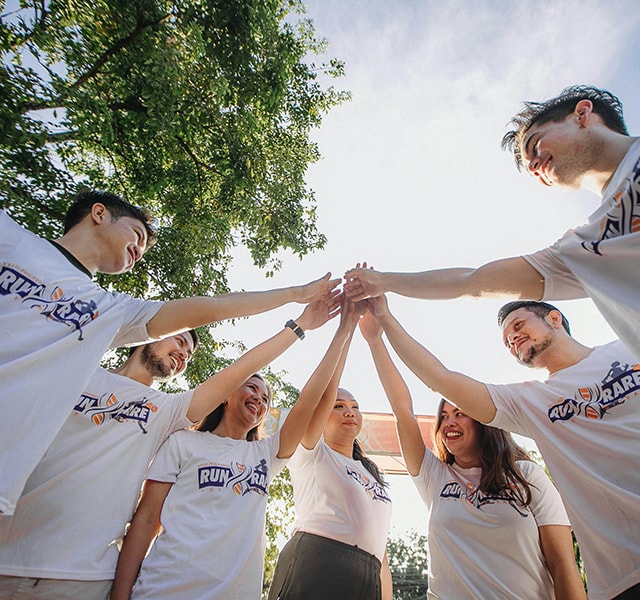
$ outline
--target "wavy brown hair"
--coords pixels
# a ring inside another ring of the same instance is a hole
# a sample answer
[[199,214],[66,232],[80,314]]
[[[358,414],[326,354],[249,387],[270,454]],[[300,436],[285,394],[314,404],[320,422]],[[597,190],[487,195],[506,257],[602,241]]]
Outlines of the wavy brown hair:
[[[476,421],[478,426],[479,456],[482,472],[479,488],[483,493],[491,495],[509,491],[521,506],[528,506],[531,501],[531,485],[523,476],[516,461],[523,460],[532,460],[527,452],[514,441],[511,434],[500,429],[488,426]],[[433,432],[434,446],[436,450],[435,454],[443,462],[450,464],[455,463],[455,457],[447,449],[440,431],[443,418],[443,409],[446,399],[442,399],[438,405],[436,425]]]

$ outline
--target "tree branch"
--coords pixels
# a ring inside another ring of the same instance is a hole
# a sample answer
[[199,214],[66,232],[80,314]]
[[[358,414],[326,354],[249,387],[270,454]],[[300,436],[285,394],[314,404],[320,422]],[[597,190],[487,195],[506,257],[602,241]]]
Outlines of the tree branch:
[[158,25],[165,21],[173,15],[167,14],[153,21],[145,21],[140,18],[136,24],[135,28],[126,36],[116,41],[111,47],[104,51],[100,57],[92,67],[74,82],[70,84],[65,92],[52,99],[50,103],[44,102],[37,104],[24,104],[19,107],[21,112],[40,110],[51,108],[51,104],[59,105],[68,96],[70,92],[82,86],[89,80],[99,73],[100,69],[115,55],[142,34],[145,29]]
[[154,21],[150,21],[138,20],[135,27],[129,35],[117,41],[111,48],[107,49],[93,66],[83,75],[74,82],[68,89],[72,90],[81,86],[98,73],[101,68],[112,57],[134,40],[147,28],[160,24],[170,17],[172,14],[167,14]]
[[202,179],[201,168],[209,168],[209,166],[201,162],[195,155],[184,139],[180,136],[176,136],[177,141],[182,147],[195,164],[197,173],[198,180],[198,184],[200,188],[200,192],[202,193]]

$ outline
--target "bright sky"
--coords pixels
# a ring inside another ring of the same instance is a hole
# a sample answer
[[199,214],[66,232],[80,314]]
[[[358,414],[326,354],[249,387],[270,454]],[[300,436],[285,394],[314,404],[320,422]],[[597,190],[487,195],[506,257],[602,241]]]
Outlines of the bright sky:
[[[542,100],[556,95],[565,86],[584,82],[609,89],[622,100],[630,133],[640,135],[640,14],[635,0],[438,1],[398,0],[307,0],[308,13],[319,33],[330,41],[328,55],[346,61],[346,75],[336,85],[353,93],[352,101],[332,110],[314,136],[324,158],[309,170],[308,182],[317,197],[319,229],[329,237],[326,249],[302,260],[283,254],[284,268],[268,281],[240,250],[230,278],[232,289],[263,289],[305,282],[330,270],[338,277],[357,261],[365,260],[382,271],[415,271],[452,266],[478,266],[490,260],[531,252],[553,243],[567,229],[584,223],[600,200],[589,193],[549,190],[515,169],[512,156],[498,147],[507,122],[525,100]],[[495,315],[504,300],[421,301],[390,295],[390,307],[410,333],[450,367],[485,381],[498,383],[544,378],[542,373],[517,365],[502,346]],[[363,339],[355,338],[342,382],[356,397],[365,411],[390,412]],[[290,381],[301,388],[322,355],[336,326],[333,322],[296,345],[272,365],[275,370],[286,370]],[[557,303],[570,320],[575,338],[590,345],[607,342],[615,336],[588,300]],[[426,512],[407,476],[391,478],[395,513],[392,532],[400,533],[411,526],[425,533]],[[253,345],[277,331],[288,318],[296,318],[301,308],[292,305],[221,330],[223,336]],[[439,398],[403,368],[418,413],[433,414]]]

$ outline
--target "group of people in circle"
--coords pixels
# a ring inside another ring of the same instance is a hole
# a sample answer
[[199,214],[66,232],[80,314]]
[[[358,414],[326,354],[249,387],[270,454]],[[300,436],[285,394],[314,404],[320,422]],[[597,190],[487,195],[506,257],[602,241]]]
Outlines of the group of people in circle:
[[[106,290],[92,280],[96,273],[120,274],[133,268],[158,235],[151,216],[113,193],[82,191],[69,208],[62,237],[47,241],[19,226],[6,211],[0,211],[0,376],[2,383],[0,431],[0,598],[83,599],[161,598],[247,600],[261,596],[267,497],[270,482],[286,464],[291,474],[297,516],[292,536],[280,553],[269,593],[270,600],[391,600],[393,591],[385,549],[392,503],[384,473],[364,454],[357,438],[363,423],[358,400],[339,384],[356,328],[365,340],[393,412],[406,467],[428,509],[429,598],[448,600],[509,599],[634,600],[640,596],[640,343],[640,279],[636,253],[640,238],[640,139],[629,137],[618,98],[593,86],[572,86],[547,102],[527,102],[503,141],[521,167],[547,186],[593,189],[602,195],[602,204],[586,225],[566,233],[556,244],[532,254],[498,260],[477,268],[458,268],[412,273],[385,273],[358,265],[336,280],[329,274],[305,284],[264,291],[153,302]],[[448,368],[407,332],[388,308],[388,293],[427,300],[502,294],[515,299],[499,309],[498,324],[506,348],[519,363],[548,371],[547,380],[498,385],[483,382]],[[293,302],[306,307],[282,329],[191,390],[168,394],[152,386],[182,373],[199,344],[196,328],[221,320],[254,315]],[[276,434],[264,438],[259,430],[272,403],[271,391],[260,371],[300,339],[339,315],[334,337]],[[548,302],[589,296],[621,339],[591,349],[573,338],[566,315]],[[423,383],[440,394],[432,452],[421,435],[409,391],[391,357],[387,344]],[[512,438],[509,431],[535,440],[554,483]],[[131,346],[129,357],[112,371],[98,366],[107,348]],[[574,558],[573,530],[585,564],[587,592]]]

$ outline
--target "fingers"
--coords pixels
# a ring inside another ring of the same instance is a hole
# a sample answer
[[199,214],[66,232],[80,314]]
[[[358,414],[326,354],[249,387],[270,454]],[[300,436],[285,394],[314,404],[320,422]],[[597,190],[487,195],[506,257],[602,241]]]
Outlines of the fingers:
[[[340,285],[341,281],[341,278],[336,278],[335,279],[331,279],[331,280],[327,279],[327,288],[328,290],[332,290],[336,288]],[[328,273],[326,277],[330,277],[330,273]]]

